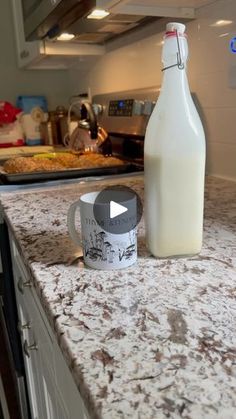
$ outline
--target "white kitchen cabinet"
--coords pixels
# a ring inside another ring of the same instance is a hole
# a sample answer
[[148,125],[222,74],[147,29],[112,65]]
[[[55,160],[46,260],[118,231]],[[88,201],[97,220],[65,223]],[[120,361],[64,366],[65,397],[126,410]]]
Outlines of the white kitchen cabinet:
[[18,263],[14,263],[13,267],[16,289],[16,296],[18,308],[19,322],[19,329],[21,333],[21,337],[27,381],[31,411],[33,419],[48,418],[53,419],[57,418],[55,387],[54,386],[54,358],[53,354],[52,343],[49,336],[46,336],[40,317],[37,312],[31,291],[28,286],[29,282]]
[[48,322],[40,302],[33,287],[13,239],[10,235],[14,280],[21,338],[30,404],[32,419],[85,419],[89,418],[78,390]]
[[208,5],[217,0],[144,0],[97,0],[97,7],[111,10],[114,13],[119,13],[135,15],[154,16],[177,18],[194,18],[198,8]]
[[99,57],[105,53],[105,47],[101,45],[82,44],[74,42],[65,43],[58,41],[40,41],[26,42],[24,33],[23,18],[21,0],[11,0],[12,4],[13,19],[14,25],[17,59],[18,67],[28,69],[44,69],[48,70],[76,68],[84,70],[93,64]]
[[[40,372],[41,368],[39,355],[38,350],[38,338],[36,334],[34,329],[32,329],[33,325],[33,321],[32,317],[29,313],[27,306],[27,300],[19,295],[17,295],[17,300],[19,321],[18,325],[21,335],[21,340],[23,348],[25,369],[27,382],[27,386],[29,394],[29,399],[32,419],[38,419],[45,416],[45,410],[42,398],[42,381],[40,376]],[[22,276],[17,267],[18,266],[14,266],[14,273],[16,281],[16,284],[20,284],[22,281]],[[19,293],[19,290],[17,290],[17,294]]]
[[37,56],[39,56],[43,51],[43,42],[32,42],[30,43],[25,41],[24,30],[22,23],[23,19],[21,5],[21,1],[17,0],[12,0],[12,4],[13,18],[15,34],[15,39],[17,54],[17,61],[19,67],[24,67],[35,60]]
[[105,8],[108,3],[111,9],[112,7],[112,12],[117,13],[124,14],[150,16],[164,17],[187,18],[195,18],[195,7],[197,7],[197,3],[206,3],[212,0],[145,0],[147,1],[139,0],[124,0],[120,1],[114,0],[99,0],[99,4]]

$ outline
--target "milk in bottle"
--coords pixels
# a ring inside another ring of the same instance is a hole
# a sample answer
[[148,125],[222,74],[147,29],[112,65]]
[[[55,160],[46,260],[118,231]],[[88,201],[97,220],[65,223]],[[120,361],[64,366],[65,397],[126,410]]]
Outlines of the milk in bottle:
[[157,257],[164,257],[196,254],[200,252],[202,244],[204,193],[205,156],[205,137],[202,124],[192,99],[186,74],[186,63],[188,56],[188,47],[185,32],[185,25],[178,23],[168,23],[165,36],[162,57],[164,74],[161,92],[156,105],[151,116],[146,130],[144,152],[145,186],[145,214],[147,245],[151,253]]

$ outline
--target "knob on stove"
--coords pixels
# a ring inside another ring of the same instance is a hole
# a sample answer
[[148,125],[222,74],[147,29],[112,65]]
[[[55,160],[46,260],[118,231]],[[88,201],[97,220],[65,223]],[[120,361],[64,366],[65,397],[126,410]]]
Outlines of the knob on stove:
[[133,106],[133,115],[137,115],[138,116],[142,115],[143,113],[144,102],[139,100],[135,100]]
[[148,101],[148,100],[144,102],[143,112],[143,116],[144,115],[148,116],[151,115],[152,112],[155,105],[155,102],[153,101]]
[[135,100],[133,106],[133,115],[137,115],[138,116],[142,115],[146,116],[150,116],[152,112],[156,102],[147,100],[143,101],[139,100]]
[[94,113],[97,115],[99,115],[103,113],[103,106],[100,104],[95,104],[91,105],[93,106]]

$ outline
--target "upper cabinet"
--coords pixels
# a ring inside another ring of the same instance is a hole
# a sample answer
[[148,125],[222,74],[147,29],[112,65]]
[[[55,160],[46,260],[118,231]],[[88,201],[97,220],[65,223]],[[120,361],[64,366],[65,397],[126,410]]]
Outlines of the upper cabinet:
[[195,18],[196,10],[199,8],[218,1],[219,0],[144,0],[97,0],[99,7],[106,8],[110,8],[113,12],[117,13],[132,14],[141,14],[147,16],[153,16],[179,18]]
[[105,53],[105,47],[101,45],[91,44],[88,45],[69,42],[55,41],[46,41],[40,40],[29,42],[25,40],[24,26],[22,8],[20,0],[11,0],[12,4],[13,16],[18,67],[28,69],[53,69],[51,70],[59,69],[78,68],[83,70],[95,62],[97,58]]
[[[20,67],[32,69],[60,69],[73,68],[86,69],[109,49],[109,44],[121,39],[124,45],[127,39],[131,39],[135,30],[135,36],[145,27],[163,22],[163,18],[188,20],[196,17],[197,9],[218,0],[94,0],[11,0],[13,5],[13,11],[16,39],[18,63]],[[71,41],[58,41],[58,36],[63,33],[74,36]],[[154,26],[157,32],[163,29],[161,23]]]

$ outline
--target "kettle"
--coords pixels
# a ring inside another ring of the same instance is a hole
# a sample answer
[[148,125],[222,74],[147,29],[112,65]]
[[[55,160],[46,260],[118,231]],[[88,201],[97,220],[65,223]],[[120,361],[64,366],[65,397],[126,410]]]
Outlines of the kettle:
[[[64,143],[67,147],[74,151],[87,152],[100,152],[104,154],[111,154],[111,142],[109,138],[108,134],[104,128],[98,125],[96,116],[91,102],[85,100],[79,101],[80,107],[80,118],[74,130],[65,138]],[[70,126],[70,116],[68,116],[69,124]]]

